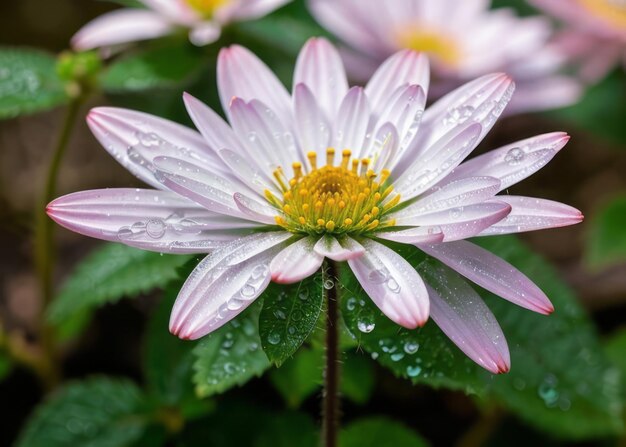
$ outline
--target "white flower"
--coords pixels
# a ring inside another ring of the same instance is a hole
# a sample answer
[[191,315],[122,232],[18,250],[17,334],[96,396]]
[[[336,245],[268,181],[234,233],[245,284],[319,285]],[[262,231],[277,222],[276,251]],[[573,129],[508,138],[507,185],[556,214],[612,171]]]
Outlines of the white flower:
[[140,0],[148,9],[125,8],[102,15],[80,29],[72,38],[72,47],[77,50],[86,50],[137,41],[158,38],[174,32],[180,28],[189,30],[189,39],[194,44],[200,46],[215,42],[219,37],[223,26],[229,23],[257,18],[269,13],[291,0]]
[[124,109],[98,108],[91,111],[87,122],[104,147],[130,171],[156,189],[109,189],[74,193],[51,202],[47,213],[61,225],[80,233],[149,250],[177,253],[209,253],[193,272],[181,290],[171,315],[170,330],[181,338],[198,339],[228,322],[254,301],[271,282],[295,283],[317,272],[325,258],[347,262],[365,291],[388,318],[408,329],[423,325],[430,316],[467,355],[492,372],[506,372],[509,367],[509,353],[498,323],[477,294],[469,287],[443,297],[427,285],[408,261],[382,243],[387,240],[414,245],[481,286],[514,303],[540,313],[549,313],[554,309],[545,294],[517,269],[485,250],[463,239],[475,236],[520,232],[573,224],[583,219],[580,212],[566,205],[542,199],[497,194],[543,167],[568,141],[567,134],[556,132],[513,143],[462,163],[492,127],[514,92],[513,80],[503,74],[486,75],[450,93],[424,112],[429,80],[428,59],[423,55],[406,49],[394,55],[381,66],[366,86],[349,88],[337,50],[324,39],[310,39],[300,54],[295,71],[292,96],[258,57],[238,45],[222,50],[218,62],[218,88],[230,125],[197,99],[185,94],[185,104],[200,133],[161,118]]

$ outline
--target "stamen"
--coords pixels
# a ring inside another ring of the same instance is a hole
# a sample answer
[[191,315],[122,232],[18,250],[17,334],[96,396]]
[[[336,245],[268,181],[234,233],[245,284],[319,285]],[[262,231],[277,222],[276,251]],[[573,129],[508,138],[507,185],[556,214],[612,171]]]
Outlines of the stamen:
[[307,153],[307,157],[311,166],[312,171],[313,170],[317,169],[317,156],[316,152],[312,151],[311,151]]
[[351,156],[351,151],[348,149],[344,149],[342,153],[342,157],[341,166],[342,169],[346,169],[348,168],[348,164]]
[[326,163],[327,166],[333,166],[335,153],[335,149],[331,147],[328,147],[326,153],[327,156]]
[[299,162],[293,162],[292,166],[294,173],[294,178],[290,181],[290,185],[293,186],[292,184],[295,180],[296,184],[298,179],[299,180],[302,176],[302,164]]

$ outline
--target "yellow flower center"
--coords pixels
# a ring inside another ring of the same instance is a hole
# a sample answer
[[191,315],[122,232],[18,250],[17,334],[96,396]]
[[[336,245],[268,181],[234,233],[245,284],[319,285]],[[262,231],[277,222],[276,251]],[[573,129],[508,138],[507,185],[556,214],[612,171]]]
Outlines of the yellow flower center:
[[216,9],[223,6],[231,0],[185,0],[190,7],[205,18],[212,18],[213,15]]
[[626,0],[579,0],[580,3],[591,13],[617,26],[626,28]]
[[461,58],[461,53],[458,43],[453,39],[440,32],[423,29],[416,27],[412,27],[399,33],[397,38],[400,45],[405,48],[427,53],[434,59],[448,66],[454,66],[458,64]]
[[379,175],[369,168],[370,159],[351,160],[351,151],[346,149],[338,166],[334,166],[335,149],[327,148],[326,165],[318,168],[315,151],[307,154],[312,170],[304,176],[301,162],[293,162],[294,177],[288,181],[280,167],[274,171],[274,176],[282,191],[282,197],[278,197],[268,190],[265,191],[267,200],[282,211],[282,215],[276,217],[276,223],[287,230],[296,233],[319,234],[325,233],[340,234],[362,234],[373,230],[395,225],[394,219],[385,219],[385,215],[400,202],[400,195],[393,193],[393,187],[387,183],[390,172],[384,168]]

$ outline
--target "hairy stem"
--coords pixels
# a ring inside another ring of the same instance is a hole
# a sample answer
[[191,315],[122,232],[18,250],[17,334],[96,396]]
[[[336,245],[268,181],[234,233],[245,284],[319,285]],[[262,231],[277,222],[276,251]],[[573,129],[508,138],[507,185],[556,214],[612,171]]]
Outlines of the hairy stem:
[[340,369],[339,346],[338,317],[338,308],[336,266],[332,261],[328,261],[324,270],[324,287],[327,303],[326,344],[326,358],[324,376],[323,405],[322,414],[322,447],[336,447],[340,413],[339,390]]
[[45,385],[52,386],[58,379],[58,369],[55,365],[56,351],[53,332],[45,320],[45,312],[53,297],[53,278],[55,251],[53,234],[55,229],[53,223],[46,213],[46,205],[55,198],[59,172],[82,102],[79,97],[71,101],[66,110],[64,119],[52,153],[52,157],[48,169],[42,194],[35,211],[36,216],[35,239],[35,259],[42,298],[40,319],[39,323],[41,347],[44,353],[46,366],[38,372]]

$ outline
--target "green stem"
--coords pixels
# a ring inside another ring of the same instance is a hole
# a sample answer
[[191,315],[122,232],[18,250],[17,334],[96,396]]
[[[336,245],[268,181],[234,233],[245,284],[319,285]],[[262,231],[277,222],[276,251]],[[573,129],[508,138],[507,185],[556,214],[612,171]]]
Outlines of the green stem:
[[[338,307],[336,267],[333,261],[328,261],[325,267],[323,280],[326,293],[327,307],[326,342],[326,358],[324,376],[322,419],[322,447],[336,447],[340,413],[339,386],[340,372],[338,318],[339,311]],[[326,284],[332,283],[332,287],[327,288]]]
[[473,426],[465,433],[461,437],[456,444],[457,447],[480,447],[486,444],[490,437],[497,429],[504,416],[503,411],[497,407],[493,406],[486,409],[485,410]]
[[52,158],[49,165],[42,194],[36,210],[35,247],[35,259],[42,297],[40,320],[40,341],[46,360],[46,366],[38,372],[46,386],[53,386],[59,378],[58,369],[55,365],[56,349],[54,341],[54,333],[45,320],[45,313],[53,297],[53,276],[55,252],[53,235],[54,231],[53,221],[46,215],[46,205],[55,198],[59,171],[82,103],[81,97],[71,100],[66,110],[62,126],[52,153]]

